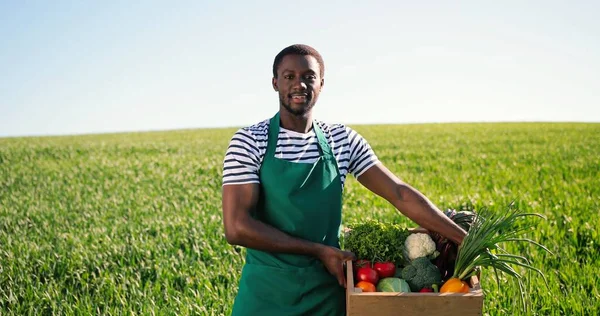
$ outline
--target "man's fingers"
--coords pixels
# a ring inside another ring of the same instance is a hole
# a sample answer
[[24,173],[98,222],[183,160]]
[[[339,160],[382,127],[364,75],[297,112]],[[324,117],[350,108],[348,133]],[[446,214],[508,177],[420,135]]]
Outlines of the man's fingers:
[[343,251],[343,259],[344,261],[351,260],[356,260],[356,257],[354,253],[347,251]]
[[345,288],[346,286],[346,281],[344,275],[343,270],[341,267],[337,269],[337,273],[336,273],[339,284]]

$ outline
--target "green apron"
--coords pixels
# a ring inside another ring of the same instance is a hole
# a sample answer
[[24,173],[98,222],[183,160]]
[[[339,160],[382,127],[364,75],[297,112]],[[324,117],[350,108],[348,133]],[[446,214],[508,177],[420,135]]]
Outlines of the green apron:
[[[279,112],[270,120],[267,149],[259,175],[261,183],[261,193],[254,217],[294,237],[339,248],[339,236],[341,221],[342,199],[342,186],[337,163],[323,133],[313,121],[313,127],[317,136],[320,158],[314,163],[296,163],[274,158],[280,126]],[[238,291],[233,307],[233,315],[276,315],[280,316],[295,315],[345,315],[345,290],[316,257],[283,253],[271,253],[247,248],[246,262],[243,268]]]

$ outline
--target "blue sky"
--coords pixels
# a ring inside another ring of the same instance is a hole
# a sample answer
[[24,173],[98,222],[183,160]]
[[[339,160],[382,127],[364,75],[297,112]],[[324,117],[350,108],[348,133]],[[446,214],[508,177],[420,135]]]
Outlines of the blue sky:
[[600,121],[600,4],[592,1],[463,1],[459,3],[448,1],[365,1],[359,2],[335,1],[0,1],[0,136],[55,135],[211,127],[227,127],[248,125],[272,116],[278,108],[277,97],[270,84],[273,58],[283,47],[295,43],[311,44],[322,53],[326,63],[325,86],[315,110],[318,120],[351,124],[435,122],[510,121]]

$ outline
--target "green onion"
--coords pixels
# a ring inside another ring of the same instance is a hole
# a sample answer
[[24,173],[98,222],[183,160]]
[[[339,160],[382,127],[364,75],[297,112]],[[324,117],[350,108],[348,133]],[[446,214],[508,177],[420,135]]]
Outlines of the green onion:
[[532,266],[527,258],[523,256],[509,253],[501,247],[501,243],[518,242],[526,242],[541,248],[551,254],[552,252],[539,243],[519,235],[529,227],[523,226],[517,226],[517,222],[527,217],[539,217],[545,219],[542,215],[535,213],[525,213],[515,208],[512,202],[505,212],[494,212],[485,208],[476,213],[471,228],[458,249],[453,277],[465,280],[476,274],[480,268],[490,268],[494,270],[499,289],[500,285],[499,272],[504,273],[516,280],[524,310],[528,309],[524,293],[523,276],[517,272],[513,266],[523,267],[527,270],[535,271],[542,276],[547,287],[548,283],[544,274],[541,270]]

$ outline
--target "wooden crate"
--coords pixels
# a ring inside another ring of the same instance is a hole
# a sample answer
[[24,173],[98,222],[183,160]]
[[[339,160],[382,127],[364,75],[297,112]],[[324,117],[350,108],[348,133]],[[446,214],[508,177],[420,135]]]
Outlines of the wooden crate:
[[400,315],[404,316],[413,315],[421,315],[425,316],[438,315],[458,315],[463,316],[482,315],[483,299],[483,293],[477,277],[473,276],[470,282],[472,286],[469,293],[404,293],[382,292],[362,292],[360,288],[355,287],[352,261],[347,261],[347,287],[346,292],[347,316],[370,315],[386,316],[391,315]]
[[352,261],[346,261],[347,284],[346,295],[347,316],[370,315],[386,316],[391,315],[413,316],[420,315],[426,316],[436,315],[461,316],[482,315],[483,301],[483,293],[477,276],[471,277],[470,282],[472,287],[469,293],[403,293],[381,292],[364,292],[359,288],[355,288],[353,266]]

